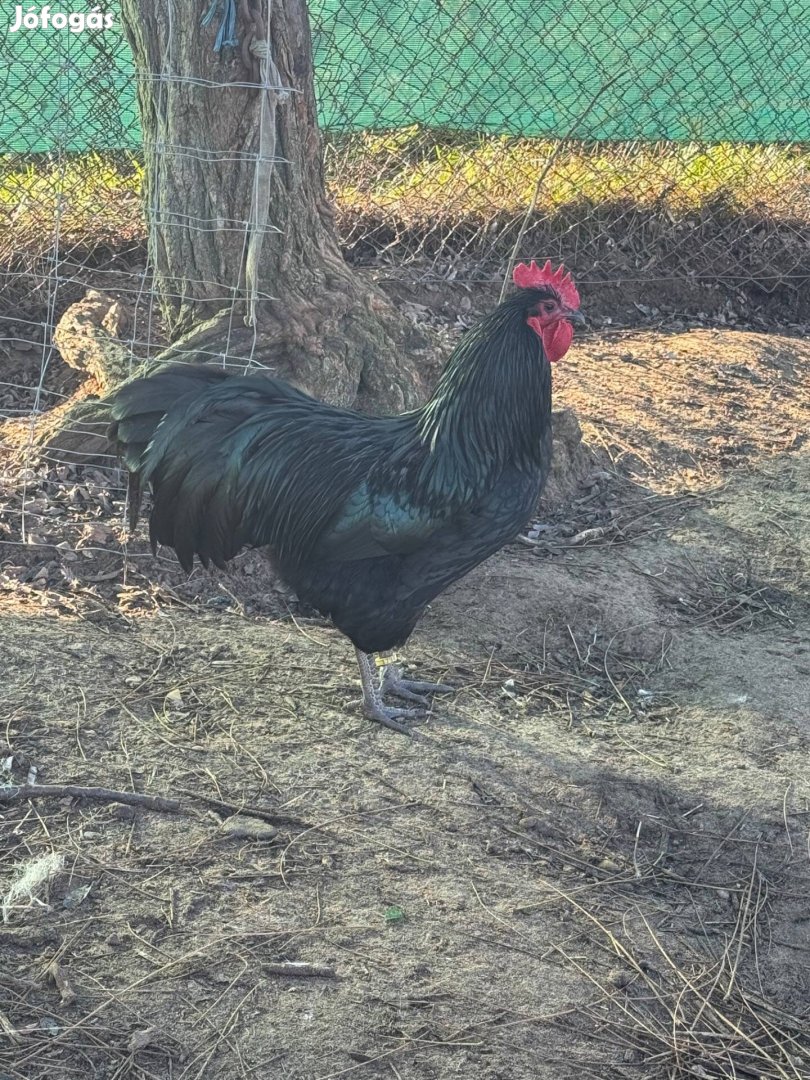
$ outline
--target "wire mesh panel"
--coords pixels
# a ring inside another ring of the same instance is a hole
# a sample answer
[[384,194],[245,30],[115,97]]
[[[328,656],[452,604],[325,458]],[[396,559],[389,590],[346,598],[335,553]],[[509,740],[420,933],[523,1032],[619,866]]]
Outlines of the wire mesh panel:
[[[420,275],[438,268],[463,276],[497,273],[531,207],[519,255],[566,254],[583,280],[699,278],[773,287],[805,280],[809,208],[806,144],[810,138],[810,105],[803,89],[810,80],[810,8],[796,0],[736,4],[734,0],[536,4],[486,0],[421,0],[406,6],[374,2],[315,0],[310,5],[321,125],[326,133],[326,168],[346,248],[354,259],[399,267],[418,256]],[[144,235],[137,208],[138,169],[121,151],[139,152],[135,72],[120,28],[71,34],[52,29],[13,33],[2,27],[0,141],[7,152],[0,181],[2,205],[17,212],[0,239],[0,254],[7,265],[43,243],[57,207],[64,236],[73,244],[84,233],[89,246],[126,243]],[[214,63],[226,64],[236,47],[222,49]],[[215,25],[200,29],[214,40]],[[64,163],[54,176],[54,154]]]
[[[797,310],[810,276],[810,108],[805,87],[810,83],[810,10],[804,0],[638,0],[531,3],[508,0],[420,0],[397,6],[379,0],[311,0],[310,11],[326,176],[345,253],[352,261],[406,281],[500,281],[513,258],[564,259],[582,284],[621,283],[630,308],[655,288],[658,306],[674,310],[704,302],[680,287],[718,287],[736,306],[739,289],[778,294],[786,318]],[[91,290],[101,291],[108,334],[135,359],[156,353],[167,341],[151,273],[142,203],[143,169],[135,71],[117,12],[110,28],[14,28],[15,6],[0,26],[0,417],[5,491],[1,542],[43,551],[44,574],[74,575],[70,560],[45,558],[61,544],[73,555],[118,551],[133,563],[142,555],[123,546],[122,488],[109,458],[80,465],[70,449],[42,465],[32,452],[35,423],[95,390],[88,371],[69,366],[53,333],[67,309]],[[200,38],[207,46],[213,82],[240,63],[241,42],[214,50],[226,5],[199,2]],[[238,296],[239,280],[218,281],[224,298]],[[30,558],[20,561],[22,575],[40,572]],[[165,153],[198,153],[198,147],[166,147]]]
[[74,396],[94,393],[86,372],[67,366],[54,341],[54,330],[66,308],[94,285],[133,289],[145,267],[140,162],[127,147],[138,146],[132,61],[120,28],[84,28],[80,34],[56,27],[13,30],[13,7],[0,26],[0,378],[0,559],[2,584],[35,591],[55,583],[69,595],[80,559],[92,577],[97,568],[93,560],[108,558],[111,548],[120,551],[115,522],[100,523],[123,493],[117,472],[109,459],[88,460],[80,468],[67,452],[60,461],[39,461],[34,451],[34,426],[43,415],[57,417]]

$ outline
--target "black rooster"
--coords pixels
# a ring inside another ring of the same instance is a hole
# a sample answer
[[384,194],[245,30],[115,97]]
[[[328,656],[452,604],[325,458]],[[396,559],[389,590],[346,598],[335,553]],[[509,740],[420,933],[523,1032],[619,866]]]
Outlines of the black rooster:
[[194,555],[221,568],[245,546],[266,547],[282,579],[305,601],[327,616],[356,645],[366,714],[390,728],[406,731],[396,720],[422,710],[386,707],[385,691],[426,705],[422,695],[452,688],[403,679],[400,669],[381,656],[382,676],[375,678],[373,653],[387,653],[407,640],[428,602],[517,535],[536,505],[551,464],[551,362],[560,358],[572,343],[572,322],[581,322],[578,294],[569,274],[533,264],[514,269],[515,292],[467,333],[450,358],[428,403],[417,411],[380,419],[325,405],[281,381],[261,376],[231,376],[212,366],[173,365],[122,386],[113,398],[111,434],[130,472],[132,522],[136,521],[142,483],[150,482],[154,496],[150,525],[151,542],[173,546],[184,569],[191,570]]

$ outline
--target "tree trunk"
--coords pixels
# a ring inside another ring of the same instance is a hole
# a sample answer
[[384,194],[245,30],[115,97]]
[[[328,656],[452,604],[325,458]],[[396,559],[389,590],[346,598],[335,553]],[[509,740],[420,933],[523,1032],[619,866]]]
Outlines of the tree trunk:
[[[236,31],[240,45],[214,53],[217,25],[200,27],[201,4],[167,4],[165,0],[122,0],[122,17],[140,77],[138,89],[146,162],[146,203],[150,232],[150,252],[160,301],[174,341],[173,357],[263,364],[321,398],[376,411],[400,411],[416,404],[425,392],[412,353],[428,345],[391,307],[382,293],[347,266],[341,255],[330,206],[326,200],[314,89],[311,41],[305,0],[273,0],[269,35],[262,19],[269,6],[262,0],[240,0]],[[246,261],[254,257],[263,234],[255,279],[255,325],[247,327]],[[269,39],[271,60],[257,58],[262,42]]]
[[[122,18],[139,75],[138,92],[145,155],[145,206],[153,281],[173,345],[150,364],[174,360],[263,366],[319,398],[369,412],[399,412],[417,405],[427,394],[420,355],[435,353],[430,340],[397,312],[381,291],[344,262],[325,192],[314,89],[311,40],[305,0],[238,0],[237,46],[214,52],[217,26],[200,26],[201,4],[158,0],[122,0]],[[66,315],[54,338],[65,362],[90,375],[73,399],[39,420],[33,437],[39,446],[79,464],[106,452],[107,409],[103,399],[123,377],[120,353],[102,323],[96,302],[89,297]],[[272,10],[269,29],[262,21],[269,6]]]

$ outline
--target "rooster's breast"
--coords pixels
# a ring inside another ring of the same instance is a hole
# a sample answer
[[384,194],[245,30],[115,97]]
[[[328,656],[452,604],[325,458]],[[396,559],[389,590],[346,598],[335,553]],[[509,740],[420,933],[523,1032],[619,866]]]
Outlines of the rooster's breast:
[[383,652],[404,644],[428,603],[507,543],[514,539],[536,506],[544,478],[512,470],[501,475],[498,483],[474,505],[453,517],[429,536],[421,547],[409,553],[349,561],[320,559],[298,568],[289,580],[299,598],[331,618],[335,626],[364,652]]

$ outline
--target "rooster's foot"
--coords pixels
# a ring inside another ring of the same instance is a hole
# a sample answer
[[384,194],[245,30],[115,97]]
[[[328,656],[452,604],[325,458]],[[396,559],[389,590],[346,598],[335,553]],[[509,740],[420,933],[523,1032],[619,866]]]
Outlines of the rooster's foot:
[[[455,688],[449,685],[419,681],[404,678],[400,666],[381,657],[376,662],[382,669],[378,679],[374,677],[375,662],[372,655],[356,648],[357,657],[363,691],[363,707],[367,716],[392,730],[411,735],[408,728],[398,722],[400,718],[423,716],[431,702],[423,695],[437,693],[452,693]],[[422,707],[408,709],[388,707],[384,703],[384,696],[387,692],[413,702]]]
[[369,718],[396,732],[412,736],[411,730],[406,726],[398,722],[398,718],[416,718],[424,715],[424,709],[411,709],[387,707],[378,701],[364,701],[364,712]]
[[[391,663],[385,666],[379,679],[375,678],[374,661],[371,655],[356,649],[363,691],[363,707],[366,715],[389,729],[405,734],[411,734],[410,730],[398,721],[402,718],[423,716],[428,702],[415,692],[420,689],[431,688],[432,684],[417,683],[402,679],[400,669]],[[383,699],[384,695],[388,690],[417,703],[423,708],[398,708],[385,706]]]
[[380,682],[380,690],[382,694],[389,693],[404,699],[418,703],[423,706],[428,706],[430,701],[423,695],[438,693],[452,693],[454,688],[446,684],[428,682],[408,679],[403,677],[401,669],[397,666],[392,664],[385,667]]

